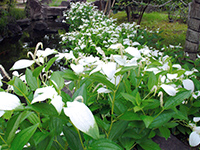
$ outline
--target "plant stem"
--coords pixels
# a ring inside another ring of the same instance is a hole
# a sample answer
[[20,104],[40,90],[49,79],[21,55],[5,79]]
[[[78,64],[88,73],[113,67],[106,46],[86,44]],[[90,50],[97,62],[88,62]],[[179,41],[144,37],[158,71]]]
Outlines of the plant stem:
[[5,144],[8,145],[1,135],[0,136],[0,137]]
[[75,126],[76,131],[77,130],[81,144],[83,149],[85,150],[85,149],[82,139],[81,134],[80,136],[80,132]]

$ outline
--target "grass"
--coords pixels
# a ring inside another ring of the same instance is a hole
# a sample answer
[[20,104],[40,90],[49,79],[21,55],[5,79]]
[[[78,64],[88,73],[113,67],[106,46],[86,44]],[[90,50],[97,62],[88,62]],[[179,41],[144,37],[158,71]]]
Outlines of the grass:
[[[182,23],[178,22],[169,23],[168,16],[166,12],[153,12],[151,13],[145,13],[142,19],[141,26],[141,28],[146,28],[150,30],[157,30],[159,27],[160,31],[162,31],[161,35],[164,40],[161,44],[170,45],[168,44],[175,45],[179,45],[179,42],[184,48],[187,28],[187,24]],[[118,23],[127,22],[126,14],[123,10],[122,12],[118,12],[117,14],[112,14],[113,18],[118,18]]]

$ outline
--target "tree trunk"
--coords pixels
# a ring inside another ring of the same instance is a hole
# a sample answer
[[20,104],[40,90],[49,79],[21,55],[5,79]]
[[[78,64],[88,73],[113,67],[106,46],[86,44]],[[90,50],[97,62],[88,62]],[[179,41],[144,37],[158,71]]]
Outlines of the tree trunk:
[[190,4],[189,8],[188,19],[188,28],[186,34],[185,51],[186,52],[190,53],[189,54],[190,59],[195,60],[196,58],[196,56],[199,51],[198,52],[199,47],[200,33],[200,0],[193,0]]

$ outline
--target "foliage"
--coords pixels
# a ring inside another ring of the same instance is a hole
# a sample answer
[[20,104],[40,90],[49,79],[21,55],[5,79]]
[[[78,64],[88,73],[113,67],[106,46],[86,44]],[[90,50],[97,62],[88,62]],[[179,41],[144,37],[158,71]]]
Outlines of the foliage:
[[[0,127],[1,149],[43,149],[49,150],[54,149],[85,149],[92,150],[105,149],[112,150],[131,149],[135,148],[149,150],[159,150],[160,148],[158,144],[152,141],[152,138],[158,135],[168,139],[172,131],[180,126],[186,127],[179,131],[187,136],[191,133],[190,128],[196,133],[195,126],[188,123],[192,118],[200,116],[199,109],[199,103],[200,91],[199,82],[196,76],[198,70],[194,68],[190,69],[185,69],[170,57],[155,49],[144,44],[130,45],[118,42],[110,42],[109,46],[101,45],[92,51],[86,51],[70,49],[70,52],[59,52],[53,49],[47,48],[43,51],[43,45],[38,43],[34,53],[28,52],[31,59],[22,59],[14,63],[10,71],[22,69],[25,69],[25,73],[20,75],[15,71],[8,82],[2,80],[2,82],[8,86],[6,89],[1,88],[0,97]],[[68,68],[64,68],[60,71],[54,71],[50,69],[54,62],[58,63],[62,58],[69,64]],[[86,21],[81,25],[80,32],[90,33],[89,27]],[[122,37],[127,38],[127,35],[134,35],[138,33],[133,31],[132,33],[126,32],[126,28],[120,28],[124,34]],[[108,36],[114,32],[115,28],[106,28],[103,30],[110,29]],[[105,24],[110,27],[109,20],[105,19]],[[87,39],[86,33],[83,37],[78,37],[82,40]],[[132,24],[122,24],[124,25],[134,27]],[[177,49],[180,47],[170,47],[169,49]],[[193,146],[193,135],[190,141]],[[106,56],[107,50],[111,53]],[[5,71],[3,71],[4,76],[7,76]],[[72,97],[69,96],[70,92],[72,92]],[[0,74],[0,79],[4,78]],[[92,24],[97,26],[99,28],[98,24]],[[67,41],[65,36],[64,40]]]

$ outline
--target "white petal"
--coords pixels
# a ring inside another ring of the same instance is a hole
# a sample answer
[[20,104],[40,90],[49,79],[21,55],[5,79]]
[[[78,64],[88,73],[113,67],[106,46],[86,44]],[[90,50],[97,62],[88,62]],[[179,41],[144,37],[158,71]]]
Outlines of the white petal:
[[103,65],[102,68],[103,72],[106,74],[109,79],[112,79],[113,78],[116,71],[116,63],[112,62],[108,62],[108,63]]
[[51,101],[52,105],[55,107],[59,114],[60,114],[64,105],[64,103],[62,101],[62,97],[58,95],[54,96],[54,97]]
[[58,53],[57,52],[57,51],[53,49],[53,50],[49,48],[44,49],[46,50],[38,50],[36,55],[39,57],[46,57],[52,54]]
[[17,63],[16,61],[10,70],[23,69],[31,66],[34,62],[33,60],[24,59],[20,59],[22,60],[18,60]]
[[161,85],[161,86],[166,93],[171,96],[175,96],[177,91],[176,90],[173,86],[164,84]]
[[131,47],[129,47],[125,49],[126,52],[133,56],[137,58],[141,58],[141,56],[140,52],[137,48]]
[[120,65],[122,65],[122,66],[126,64],[126,58],[128,58],[124,56],[123,58],[119,55],[113,55],[114,60]]
[[34,94],[34,98],[31,103],[32,103],[32,104],[36,102],[43,101],[49,98],[52,99],[53,99],[53,96],[56,95],[57,95],[57,93],[53,87],[49,86],[49,87],[40,88],[36,90]]
[[200,135],[195,131],[194,131],[190,134],[189,138],[189,142],[190,146],[194,147],[200,144]]
[[100,88],[96,91],[99,93],[110,93],[112,91],[105,88],[101,87],[103,88]]
[[0,117],[2,117],[5,112],[0,110]]
[[189,79],[185,79],[184,81],[183,79],[183,85],[185,89],[190,90],[191,90],[192,93],[194,90],[194,85],[193,81]]
[[182,68],[180,64],[175,64],[171,66],[178,69],[181,69]]
[[72,64],[70,65],[73,71],[77,74],[83,73],[84,69],[83,65],[79,64],[78,65]]
[[64,108],[64,113],[69,117],[72,122],[76,127],[77,128],[83,132],[85,132],[89,131],[90,128],[94,128],[93,127],[95,123],[95,121],[92,113],[88,107],[83,103],[81,102],[75,101],[73,102],[67,102],[67,108]]
[[179,74],[169,74],[168,72],[167,77],[168,79],[173,80],[171,79],[176,79],[178,75]]
[[21,105],[20,101],[18,97],[16,95],[5,92],[0,92],[0,110],[12,110]]

